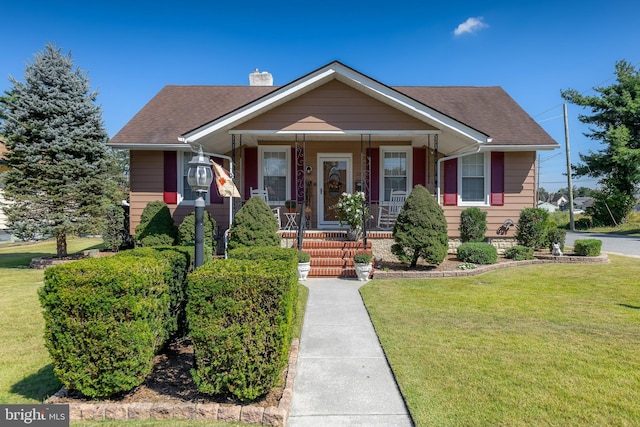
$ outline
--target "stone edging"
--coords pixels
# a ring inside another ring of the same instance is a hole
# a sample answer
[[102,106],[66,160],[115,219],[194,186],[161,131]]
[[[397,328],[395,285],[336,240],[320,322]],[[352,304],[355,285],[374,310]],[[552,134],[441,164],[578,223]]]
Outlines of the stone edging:
[[[296,373],[296,366],[299,348],[299,339],[294,339],[291,344],[284,390],[278,406],[264,407],[249,405],[223,405],[216,403],[194,403],[188,402],[176,404],[163,402],[153,403],[69,403],[71,421],[86,420],[100,420],[107,419],[118,420],[141,419],[202,419],[232,422],[241,422],[271,426],[285,426],[288,420],[293,392],[293,385]],[[67,394],[67,390],[63,388],[44,402],[56,404]]]
[[561,256],[545,255],[535,255],[537,259],[518,261],[504,262],[496,264],[479,266],[471,270],[441,271],[384,271],[376,269],[373,274],[373,278],[378,279],[417,278],[443,278],[472,276],[503,268],[513,267],[525,265],[551,263],[570,263],[583,264],[608,263],[609,259],[606,254],[593,257],[566,255]]

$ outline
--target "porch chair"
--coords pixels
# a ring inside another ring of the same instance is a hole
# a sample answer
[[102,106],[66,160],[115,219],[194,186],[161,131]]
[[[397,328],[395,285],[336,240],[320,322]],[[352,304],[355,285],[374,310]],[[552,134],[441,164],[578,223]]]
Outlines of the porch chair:
[[379,211],[377,225],[378,229],[390,229],[394,226],[396,219],[402,208],[407,198],[407,191],[393,190],[391,192],[389,201],[381,201],[379,207]]
[[278,224],[278,229],[282,228],[280,212],[280,207],[272,207],[269,203],[268,192],[263,189],[253,189],[251,186],[250,191],[251,197],[259,197],[263,198],[274,214]]

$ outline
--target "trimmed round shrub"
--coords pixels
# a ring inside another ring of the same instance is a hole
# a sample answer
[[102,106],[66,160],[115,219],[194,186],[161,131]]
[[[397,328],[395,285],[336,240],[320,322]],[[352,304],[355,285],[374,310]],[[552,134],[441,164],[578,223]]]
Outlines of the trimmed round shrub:
[[529,247],[518,245],[508,248],[505,252],[505,258],[510,259],[517,261],[528,260],[534,259],[534,249]]
[[574,251],[576,255],[583,256],[599,256],[601,252],[602,241],[597,239],[579,239],[574,242]]
[[462,211],[460,215],[460,223],[459,228],[461,241],[464,243],[467,242],[483,242],[487,231],[487,220],[486,222],[487,213],[482,211],[476,207],[471,207]]
[[140,223],[135,230],[135,238],[138,245],[145,246],[175,245],[178,235],[178,229],[175,225],[168,206],[163,201],[154,201],[148,203],[141,214]]
[[590,216],[584,216],[575,220],[574,225],[577,230],[587,230],[593,227],[593,222]]
[[547,230],[547,239],[549,251],[553,249],[553,244],[558,243],[560,247],[560,250],[564,251],[564,247],[566,238],[566,230],[559,228],[551,228]]
[[526,208],[521,211],[518,223],[516,229],[515,237],[519,245],[530,247],[534,249],[540,249],[547,246],[548,212],[540,208]]
[[423,258],[427,263],[434,265],[440,264],[446,257],[448,249],[447,223],[442,209],[437,203],[435,199],[424,186],[416,185],[409,195],[396,221],[393,231],[394,243],[391,250],[401,262],[410,263],[410,268],[415,268],[419,258]]
[[457,250],[457,257],[460,261],[478,264],[495,264],[497,261],[497,249],[492,245],[488,243],[478,242],[468,242],[460,245]]
[[230,231],[230,236],[228,246],[228,250],[232,250],[244,246],[280,246],[281,237],[277,234],[278,228],[278,223],[273,213],[265,201],[259,197],[251,197],[238,212],[233,221]]
[[[195,210],[185,217],[179,226],[179,245],[195,245]],[[204,213],[204,242],[205,246],[213,247],[213,240],[216,223],[209,211],[205,210]]]

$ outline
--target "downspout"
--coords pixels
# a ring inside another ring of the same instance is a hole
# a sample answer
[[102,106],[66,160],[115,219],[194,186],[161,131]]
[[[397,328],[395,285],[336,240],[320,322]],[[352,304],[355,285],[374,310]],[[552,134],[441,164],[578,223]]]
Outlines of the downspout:
[[437,201],[440,206],[441,203],[441,187],[442,183],[441,178],[441,162],[444,161],[460,158],[479,153],[483,147],[479,145],[475,151],[467,152],[451,156],[445,157],[438,159],[437,164],[437,180],[438,184],[437,191]]

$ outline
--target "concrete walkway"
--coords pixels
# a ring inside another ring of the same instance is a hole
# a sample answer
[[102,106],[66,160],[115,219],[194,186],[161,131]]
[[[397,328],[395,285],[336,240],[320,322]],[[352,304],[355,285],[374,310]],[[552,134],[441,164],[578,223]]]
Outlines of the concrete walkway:
[[301,339],[288,426],[294,427],[309,426],[413,426],[412,422],[376,335],[358,290],[363,283],[352,279],[310,279],[303,283],[310,289]]

